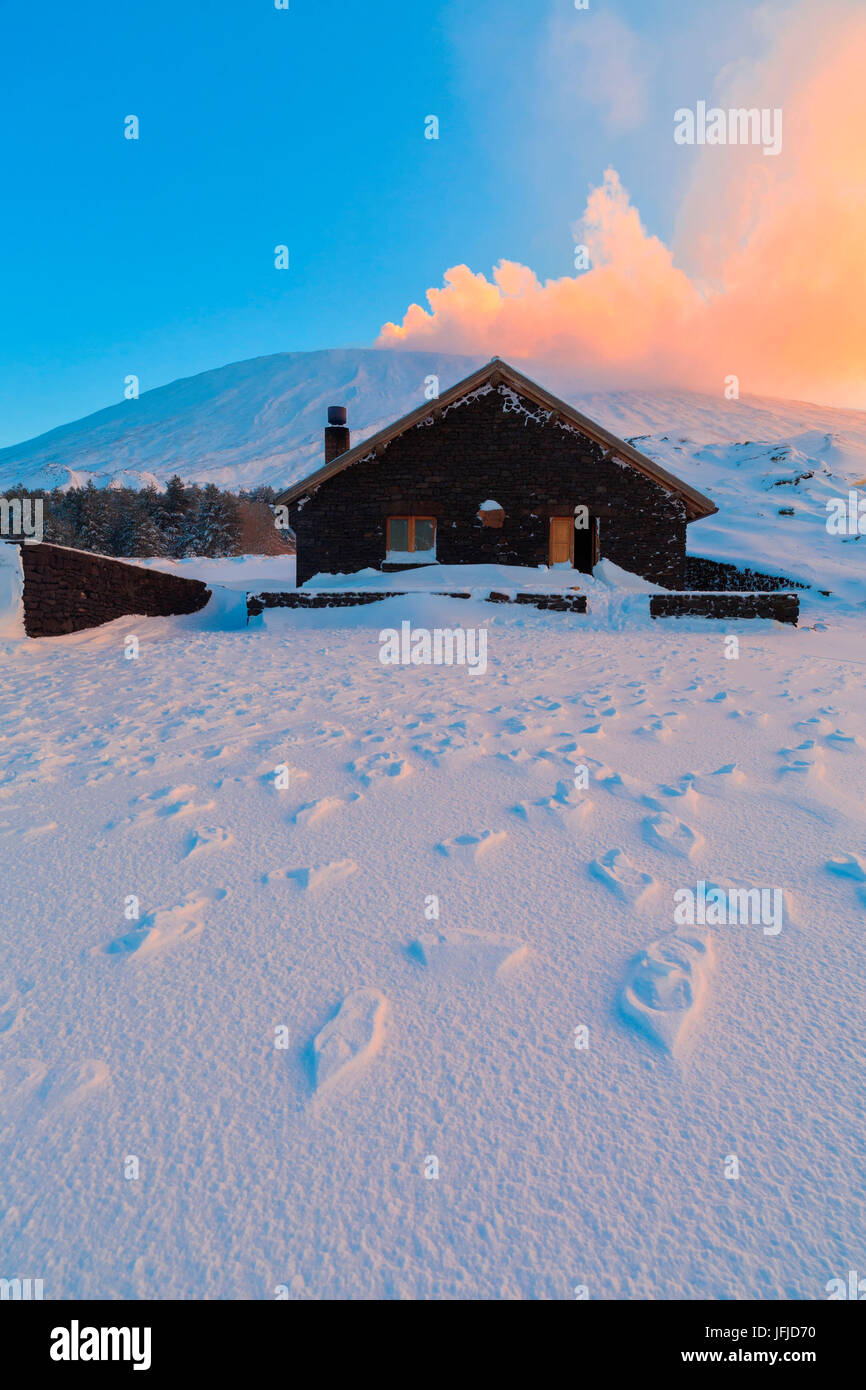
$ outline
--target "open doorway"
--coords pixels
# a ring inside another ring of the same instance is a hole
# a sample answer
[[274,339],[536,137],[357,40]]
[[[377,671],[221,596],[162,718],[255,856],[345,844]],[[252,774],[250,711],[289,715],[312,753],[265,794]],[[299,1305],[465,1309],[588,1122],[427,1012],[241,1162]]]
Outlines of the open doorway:
[[567,565],[585,573],[590,573],[598,560],[599,524],[597,517],[589,517],[589,526],[576,528],[574,515],[550,517],[549,552],[549,566]]
[[591,573],[599,558],[599,518],[591,515],[588,520],[588,526],[574,529],[573,558],[574,568],[585,573]]

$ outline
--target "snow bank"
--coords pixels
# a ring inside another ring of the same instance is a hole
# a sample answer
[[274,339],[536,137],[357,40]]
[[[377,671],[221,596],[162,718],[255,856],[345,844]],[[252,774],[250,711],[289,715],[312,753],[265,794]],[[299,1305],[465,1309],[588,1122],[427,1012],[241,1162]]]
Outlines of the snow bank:
[[0,640],[19,640],[25,638],[24,621],[23,594],[24,583],[20,549],[17,545],[0,542]]
[[593,571],[593,578],[605,584],[610,588],[635,592],[661,592],[663,586],[651,583],[642,577],[626,570],[615,564],[610,559],[603,559],[595,565]]
[[292,555],[269,556],[255,555],[243,555],[235,557],[210,558],[193,556],[178,560],[162,557],[140,559],[129,562],[186,578],[197,579],[209,585],[215,583],[223,586],[248,590],[274,590],[294,589],[296,582],[296,557]]
[[417,569],[388,574],[372,569],[366,569],[353,574],[318,573],[304,585],[304,590],[360,590],[369,591],[394,590],[420,592],[453,591],[489,591],[493,589],[505,592],[548,592],[572,589],[584,590],[589,576],[570,568],[548,569],[545,565],[535,568],[493,564],[466,564],[452,565],[428,563]]

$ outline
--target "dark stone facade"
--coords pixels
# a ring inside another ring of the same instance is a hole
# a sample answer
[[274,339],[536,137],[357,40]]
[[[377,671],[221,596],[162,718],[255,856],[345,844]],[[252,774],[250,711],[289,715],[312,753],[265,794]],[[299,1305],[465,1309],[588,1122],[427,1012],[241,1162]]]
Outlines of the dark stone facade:
[[93,627],[127,615],[162,616],[192,613],[204,608],[211,591],[201,582],[85,552],[44,543],[21,546],[24,576],[23,595],[25,630],[29,637],[57,636]]
[[[350,574],[367,567],[380,569],[386,557],[386,518],[396,515],[426,515],[437,519],[437,559],[444,564],[498,563],[533,567],[549,563],[549,517],[572,515],[576,505],[585,505],[599,526],[599,556],[668,588],[682,588],[685,580],[686,514],[683,502],[633,466],[608,458],[603,447],[555,419],[507,387],[491,387],[392,440],[378,457],[359,461],[321,483],[315,492],[290,503],[290,523],[297,539],[297,584],[320,572]],[[482,501],[495,499],[506,512],[501,530],[485,526],[476,516]]]

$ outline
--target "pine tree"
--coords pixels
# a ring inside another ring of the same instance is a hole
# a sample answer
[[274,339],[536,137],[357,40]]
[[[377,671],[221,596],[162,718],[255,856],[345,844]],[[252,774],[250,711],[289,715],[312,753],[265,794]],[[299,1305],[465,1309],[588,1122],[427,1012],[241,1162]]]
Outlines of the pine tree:
[[191,494],[193,490],[186,487],[179,475],[173,475],[169,480],[164,491],[159,500],[153,520],[163,535],[164,554],[181,558],[187,546],[193,501]]
[[207,484],[201,492],[196,509],[190,535],[192,553],[209,558],[236,555],[240,550],[240,521],[239,510],[236,500],[231,494],[223,493],[213,484]]
[[110,542],[109,507],[105,494],[96,488],[91,479],[84,490],[82,500],[80,529],[77,543],[80,548],[100,554],[110,554]]

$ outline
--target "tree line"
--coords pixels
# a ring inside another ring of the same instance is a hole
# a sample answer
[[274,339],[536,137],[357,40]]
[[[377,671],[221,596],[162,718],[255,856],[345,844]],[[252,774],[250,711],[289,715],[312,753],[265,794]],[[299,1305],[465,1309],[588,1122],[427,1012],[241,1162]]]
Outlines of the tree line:
[[27,497],[43,499],[44,541],[116,557],[162,557],[180,559],[187,556],[222,557],[254,552],[265,547],[250,542],[252,537],[261,538],[274,523],[270,510],[276,495],[272,487],[262,486],[236,493],[227,492],[212,484],[186,484],[175,474],[162,492],[153,487],[137,490],[126,487],[96,488],[93,484],[44,492],[20,487],[4,492],[5,497]]

